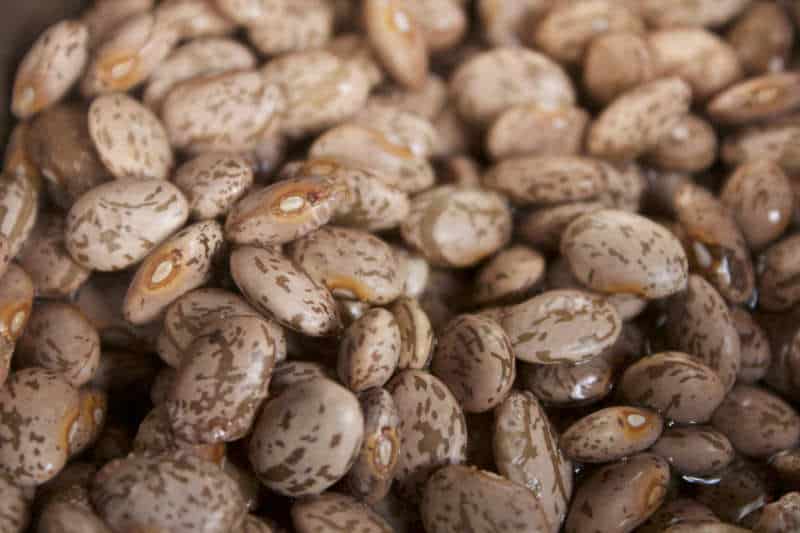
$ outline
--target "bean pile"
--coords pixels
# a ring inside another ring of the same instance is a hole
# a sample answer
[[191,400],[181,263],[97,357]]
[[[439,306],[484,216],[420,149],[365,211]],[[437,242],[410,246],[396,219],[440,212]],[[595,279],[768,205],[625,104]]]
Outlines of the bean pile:
[[5,152],[0,189],[0,533],[677,533],[800,533],[800,179],[800,55],[794,54],[800,1],[718,0],[97,0],[80,18],[58,22],[38,38],[17,69],[10,109],[18,120]]

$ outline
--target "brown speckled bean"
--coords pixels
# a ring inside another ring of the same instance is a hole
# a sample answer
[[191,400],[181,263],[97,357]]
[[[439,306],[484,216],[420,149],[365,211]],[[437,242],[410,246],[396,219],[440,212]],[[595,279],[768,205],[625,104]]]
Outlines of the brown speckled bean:
[[797,114],[789,117],[784,121],[778,120],[743,128],[725,136],[721,151],[721,159],[729,165],[734,166],[744,162],[763,159],[771,160],[779,164],[788,175],[795,175],[800,169],[800,157],[798,157],[798,139],[800,139],[800,126],[797,122]]
[[140,423],[132,443],[134,452],[145,455],[155,456],[165,453],[182,450],[201,459],[218,464],[225,459],[225,453],[226,447],[225,443],[207,444],[190,444],[176,438],[171,425],[167,406],[163,404],[152,409]]
[[345,124],[330,130],[317,138],[309,150],[309,158],[332,159],[354,168],[369,169],[387,185],[408,193],[417,192],[431,187],[435,181],[434,169],[426,159],[415,156],[412,151],[402,144],[397,144],[378,130],[361,125]]
[[797,109],[800,105],[800,73],[794,72],[767,74],[758,77],[750,78],[732,86],[715,97],[708,105],[707,112],[714,121],[721,124],[742,124],[775,117]]
[[15,263],[10,263],[4,275],[0,279],[0,336],[14,343],[23,333],[30,316],[35,292],[33,281],[29,275]]
[[400,493],[404,498],[413,502],[419,502],[423,495],[424,484],[435,470],[443,465],[463,463],[466,459],[467,429],[463,412],[455,397],[443,382],[430,374],[417,370],[403,370],[386,385],[396,404],[400,419],[399,433],[401,438],[396,479]]
[[89,37],[88,27],[80,21],[65,20],[50,27],[39,37],[25,56],[19,66],[15,78],[11,103],[11,110],[19,119],[26,119],[54,104],[63,98],[79,78],[87,64],[89,53],[88,45]]
[[515,230],[524,241],[532,245],[550,250],[559,249],[562,234],[572,221],[585,214],[603,209],[604,205],[598,202],[589,202],[577,202],[537,208],[522,216],[515,224]]
[[111,176],[96,152],[89,130],[87,109],[84,105],[63,104],[51,108],[42,113],[33,120],[26,137],[28,152],[33,163],[38,166],[44,178],[50,198],[60,207],[68,209],[78,197],[93,187],[108,180]]
[[475,278],[474,286],[473,301],[479,305],[493,304],[514,301],[525,295],[543,279],[546,268],[544,256],[534,249],[521,245],[515,245],[499,252],[488,262],[482,266]]
[[729,208],[749,246],[753,250],[760,249],[776,239],[784,232],[790,223],[794,207],[794,195],[790,181],[778,165],[770,161],[763,160],[742,163],[725,183],[720,195],[720,201]]
[[69,455],[69,436],[75,428],[80,406],[79,393],[58,372],[37,368],[30,368],[11,373],[0,393],[0,472],[12,477],[19,486],[34,486],[53,478],[65,465]]
[[238,200],[243,197],[253,183],[253,170],[245,158],[237,155],[217,153],[209,153],[197,157],[182,165],[176,172],[173,180],[175,184],[184,194],[188,201],[192,218],[198,220],[212,219],[226,215]]
[[538,520],[542,531],[549,533],[557,533],[566,515],[573,488],[573,477],[572,464],[564,455],[558,444],[558,438],[542,406],[531,393],[513,391],[495,411],[493,442],[494,458],[499,472],[510,480],[531,490],[537,502],[530,507],[538,508],[541,516]]
[[508,308],[501,324],[508,334],[516,357],[526,362],[546,364],[585,362],[599,355],[616,341],[622,329],[622,321],[616,310],[603,298],[584,291],[572,290],[555,290],[545,292],[527,301]]
[[435,340],[433,328],[427,314],[420,305],[419,301],[413,298],[403,297],[395,302],[390,308],[396,319],[400,332],[401,344],[398,369],[422,369],[428,366],[432,353]]
[[605,191],[606,185],[604,181],[601,166],[596,160],[577,156],[537,156],[505,159],[490,169],[483,179],[484,186],[502,192],[517,204],[523,205],[534,204],[556,204],[589,199]]
[[92,48],[106,41],[111,32],[121,25],[121,23],[151,9],[154,4],[154,0],[116,0],[109,2],[102,1],[93,4],[84,12],[82,20],[87,26],[89,32],[90,44]]
[[741,361],[739,371],[737,375],[737,382],[751,384],[757,382],[765,376],[770,366],[772,358],[770,343],[763,329],[753,318],[750,313],[741,308],[735,307],[730,310],[731,317],[740,339],[740,357]]
[[709,420],[714,411],[724,398],[726,390],[717,374],[710,368],[686,354],[675,352],[662,352],[642,359],[627,368],[618,384],[621,396],[636,405],[642,405],[658,411],[665,417],[679,423],[702,423]]
[[682,475],[697,476],[711,476],[725,468],[733,461],[735,453],[733,446],[725,435],[709,426],[692,426],[680,427],[676,426],[666,429],[661,437],[653,446],[651,450],[654,454],[660,455],[669,462],[672,468]]
[[479,188],[445,185],[425,192],[413,198],[409,217],[401,225],[402,236],[408,244],[422,253],[429,262],[437,266],[464,267],[471,266],[490,256],[507,244],[511,236],[512,221],[510,208],[501,194]]
[[731,391],[714,414],[712,424],[729,438],[737,451],[748,456],[757,457],[766,457],[776,452],[797,446],[800,441],[800,417],[792,407],[778,396],[761,387],[746,385],[737,385]]
[[710,509],[696,501],[688,498],[676,498],[665,502],[646,522],[637,529],[637,533],[664,533],[670,526],[684,522],[694,522],[698,521],[717,522],[718,518],[713,513]]
[[170,531],[174,533],[225,533],[237,528],[245,515],[245,504],[233,480],[214,464],[192,456],[184,452],[173,452],[154,457],[134,455],[108,463],[95,476],[91,490],[91,499],[99,514],[114,531]]
[[337,331],[341,325],[333,297],[328,289],[301,270],[297,264],[275,249],[263,249],[252,247],[243,247],[235,249],[230,258],[231,270],[234,280],[247,299],[258,309],[272,316],[283,325],[308,335],[317,336],[329,335]]
[[0,178],[0,233],[6,237],[9,247],[9,256],[13,257],[17,255],[30,234],[36,222],[40,197],[40,186],[38,178],[29,174],[16,172],[12,174],[3,174]]
[[707,121],[693,114],[688,114],[680,118],[647,155],[647,161],[663,170],[679,172],[699,172],[711,166],[716,160],[718,153],[717,133]]
[[67,216],[66,241],[67,249],[75,260],[85,267],[103,271],[122,270],[139,262],[155,247],[184,224],[190,212],[185,197],[175,186],[163,180],[153,179],[120,179],[95,187],[78,199]]
[[[348,193],[345,200],[341,202],[337,211],[333,218],[333,223],[344,226],[349,226],[370,231],[377,231],[395,228],[407,217],[410,211],[410,203],[407,193],[386,184],[379,174],[367,169],[343,167],[336,165],[340,170],[333,175],[341,175],[340,179],[346,186]],[[326,164],[312,161],[300,169],[313,165]]]
[[793,448],[793,449],[781,451],[770,457],[767,462],[772,472],[776,473],[780,481],[795,490],[800,486],[800,448]]
[[503,401],[513,385],[516,375],[516,369],[514,356],[509,338],[499,324],[487,318],[476,315],[462,315],[452,320],[443,330],[431,363],[431,371],[449,387],[465,412],[483,412],[491,409]]
[[753,530],[743,528],[730,524],[717,521],[701,520],[688,520],[669,527],[662,532],[665,533],[748,533]]
[[248,194],[232,208],[226,220],[225,229],[227,239],[237,244],[257,244],[264,247],[277,245],[293,241],[310,233],[327,223],[346,199],[347,191],[342,181],[335,179],[334,171],[340,167],[334,163],[315,162],[305,165],[298,172],[298,177],[277,182],[267,187]]
[[560,445],[565,455],[575,461],[587,463],[602,463],[614,461],[650,448],[660,436],[664,426],[662,418],[656,413],[647,409],[620,406],[601,409],[581,418],[566,429],[561,437]]
[[358,456],[347,476],[347,483],[350,490],[356,498],[371,504],[379,502],[387,496],[396,472],[400,450],[399,414],[393,398],[387,390],[380,388],[373,388],[360,395],[360,402],[365,418],[364,441]]
[[111,529],[91,510],[74,504],[59,502],[47,506],[42,512],[38,519],[37,533],[111,533]]
[[746,241],[733,216],[718,199],[705,189],[692,183],[688,183],[679,187],[673,196],[673,203],[678,219],[685,234],[685,247],[693,268],[697,269],[712,282],[722,296],[734,303],[744,303],[751,295],[755,284],[753,267]]
[[606,105],[622,94],[645,82],[652,80],[656,75],[653,54],[645,35],[634,32],[603,33],[589,42],[583,62],[583,83],[589,95],[595,102]]
[[174,160],[168,137],[163,125],[153,113],[136,100],[124,94],[108,94],[95,99],[89,109],[89,131],[101,160],[113,175],[118,178],[145,178],[166,179],[173,165]]
[[670,304],[667,328],[667,338],[670,345],[676,349],[692,355],[716,372],[728,391],[733,386],[741,364],[741,351],[739,335],[731,318],[728,306],[716,290],[704,279],[692,273],[689,278],[687,291],[673,297]]
[[660,79],[643,84],[621,95],[606,107],[590,127],[587,139],[588,152],[592,155],[613,160],[631,160],[652,149],[680,118],[688,112],[691,99],[691,88],[684,80],[674,77]]
[[385,309],[375,308],[367,312],[347,328],[340,342],[337,369],[339,380],[353,392],[359,393],[373,387],[381,387],[389,380],[396,370],[400,354],[401,344],[400,328],[393,314]]
[[23,334],[19,341],[14,361],[20,368],[39,367],[61,373],[64,379],[77,388],[91,380],[98,367],[100,356],[100,339],[97,331],[84,314],[75,306],[60,302],[48,302],[36,306],[33,311]]
[[629,460],[614,463],[593,472],[577,488],[565,526],[565,533],[582,533],[588,531],[612,531],[620,533],[628,533],[632,531],[658,509],[666,495],[670,475],[668,463],[660,457],[646,453],[633,456]]
[[667,5],[659,0],[642,0],[641,5],[641,11],[647,22],[656,27],[703,26],[716,27],[721,26],[735,17],[749,4],[751,0],[677,0]]
[[317,378],[325,378],[336,379],[331,369],[318,363],[304,361],[290,360],[285,360],[276,364],[270,384],[270,399],[293,387],[295,384]]
[[586,126],[589,120],[589,114],[579,107],[565,106],[552,109],[535,104],[526,104],[511,107],[499,115],[488,130],[486,138],[486,149],[493,159],[499,160],[511,157],[557,155],[575,155],[580,151]]
[[[769,2],[759,1],[752,4],[736,21],[726,33],[727,40],[736,51],[745,72],[754,75],[785,70],[788,65],[793,45],[794,35],[794,27],[788,12],[783,6]],[[766,34],[770,38],[763,38]]]
[[428,53],[422,25],[415,17],[413,11],[401,0],[365,0],[362,7],[365,25],[369,41],[385,68],[398,83],[410,88],[421,88],[428,74]]
[[559,108],[563,106],[572,106],[575,102],[575,92],[571,81],[559,65],[543,54],[525,48],[505,48],[501,47],[480,53],[461,64],[451,77],[450,82],[451,92],[461,116],[471,122],[484,125],[488,125],[510,107],[522,104],[537,104],[546,108]]
[[0,530],[10,533],[21,533],[25,531],[30,519],[30,501],[28,497],[26,489],[20,487],[13,483],[10,478],[4,475],[0,475]]
[[291,248],[291,255],[296,264],[318,283],[324,285],[337,297],[345,299],[358,300],[374,304],[387,304],[398,298],[401,294],[405,280],[400,276],[393,250],[387,243],[375,236],[360,230],[327,226],[293,242]]
[[376,130],[393,144],[404,147],[417,157],[424,158],[429,157],[437,151],[439,146],[438,132],[429,121],[411,112],[406,111],[396,106],[372,102],[354,117],[353,123]]
[[428,533],[450,533],[458,531],[492,531],[498,533],[530,533],[548,531],[549,524],[543,519],[539,505],[534,495],[525,488],[491,472],[479,470],[474,467],[451,465],[436,472],[426,484],[425,495],[421,507],[422,520]]
[[758,281],[760,307],[770,311],[785,311],[791,308],[800,298],[800,287],[797,283],[798,256],[800,258],[800,236],[792,235],[773,244],[765,251]]
[[313,50],[283,55],[267,63],[261,70],[262,77],[268,86],[276,86],[280,88],[286,100],[286,105],[281,121],[281,130],[291,136],[301,136],[323,130],[348,118],[364,107],[370,88],[370,81],[365,72],[358,64],[346,61],[324,50]]
[[49,298],[69,297],[89,278],[91,271],[76,262],[68,252],[65,246],[65,218],[62,214],[53,212],[41,212],[34,228],[18,256],[19,263],[31,277],[38,297]]
[[260,19],[258,24],[252,25],[248,28],[248,39],[258,51],[263,54],[272,56],[322,47],[330,40],[333,29],[334,17],[333,5],[324,0],[295,0],[287,3],[281,12],[273,13]]
[[71,432],[69,445],[71,458],[77,456],[94,444],[104,428],[108,412],[108,395],[104,390],[90,386],[79,389],[80,401],[80,410],[75,429]]
[[186,352],[192,356],[183,358],[173,387],[166,404],[172,428],[177,438],[187,442],[200,443],[213,443],[237,440],[249,432],[261,404],[267,396],[270,377],[275,363],[275,356],[279,340],[274,337],[272,327],[263,319],[252,317],[239,317],[222,320],[207,326],[201,335],[194,340]]
[[175,147],[186,149],[194,153],[203,153],[209,151],[240,152],[254,149],[265,134],[278,123],[280,113],[285,109],[285,97],[279,86],[267,82],[258,71],[236,71],[209,75],[190,79],[179,84],[169,92],[163,103],[161,115],[170,141]]
[[123,21],[98,48],[94,50],[90,63],[84,75],[81,87],[84,94],[90,96],[112,92],[125,92],[144,82],[163,59],[167,57],[180,38],[177,28],[171,27],[158,19],[154,14],[145,12]]
[[769,490],[765,473],[760,466],[737,457],[730,466],[714,476],[715,483],[707,484],[696,484],[693,491],[694,498],[711,509],[722,521],[733,523],[740,523],[744,517],[765,504],[770,497]]
[[226,35],[235,31],[236,25],[229,19],[221,14],[216,8],[214,0],[163,0],[154,11],[158,23],[176,31],[181,39],[195,39],[203,37]]
[[355,500],[349,496],[333,493],[327,493],[318,497],[299,501],[292,506],[291,513],[293,525],[298,533],[316,533],[322,531],[338,532],[355,531],[362,533],[394,533],[392,527],[379,515],[368,506]]
[[364,435],[364,419],[357,399],[351,392],[332,381],[325,379],[313,379],[296,384],[265,404],[253,430],[249,446],[250,462],[261,481],[272,490],[288,496],[297,497],[319,494],[342,478],[354,463],[360,451]]

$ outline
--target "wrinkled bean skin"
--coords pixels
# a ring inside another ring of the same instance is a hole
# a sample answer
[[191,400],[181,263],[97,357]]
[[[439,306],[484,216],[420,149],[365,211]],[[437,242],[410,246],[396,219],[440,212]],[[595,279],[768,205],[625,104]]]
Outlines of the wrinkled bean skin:
[[184,194],[188,201],[192,218],[199,220],[213,219],[225,215],[253,184],[253,171],[244,157],[226,154],[212,154],[200,155],[186,163],[178,169],[173,179],[175,184]]
[[465,412],[471,413],[487,411],[501,403],[510,390],[516,377],[516,367],[510,340],[500,325],[489,319],[475,315],[462,315],[449,323],[444,329],[439,339],[431,365],[431,371],[449,387]]
[[345,299],[362,301],[377,305],[390,303],[399,297],[403,288],[404,281],[399,274],[393,250],[386,242],[371,234],[360,230],[327,226],[294,241],[291,246],[291,256],[295,263],[301,268],[316,282],[328,288],[334,296]]
[[740,338],[740,358],[741,362],[737,378],[737,383],[744,383],[751,384],[757,382],[765,376],[771,364],[772,356],[769,340],[764,330],[753,318],[750,313],[740,307],[733,307],[730,311],[731,318]]
[[22,336],[19,340],[15,362],[20,368],[39,367],[60,373],[66,381],[75,387],[79,387],[91,380],[98,367],[100,356],[100,339],[97,331],[83,313],[73,305],[59,302],[48,302],[35,308]]
[[594,156],[615,160],[632,160],[657,145],[662,136],[688,111],[691,99],[691,89],[686,82],[678,78],[671,77],[660,79],[640,85],[616,98],[599,116],[590,127],[587,138],[587,145],[589,153]]
[[504,198],[499,193],[477,188],[445,185],[427,191],[412,198],[410,215],[401,225],[401,234],[408,245],[417,250],[432,264],[439,266],[462,267],[472,266],[493,254],[507,244],[511,237],[511,212]]
[[740,165],[727,181],[721,193],[720,199],[730,210],[751,249],[760,249],[776,239],[785,231],[790,222],[794,205],[794,195],[789,180],[777,164],[767,161],[754,161]]
[[594,472],[579,485],[576,491],[565,526],[565,533],[581,533],[587,531],[613,531],[623,533],[631,532],[657,510],[664,500],[669,480],[669,465],[664,459],[651,454],[639,454],[624,462],[613,463]]
[[493,443],[494,457],[499,472],[512,481],[528,487],[537,499],[535,506],[539,508],[542,518],[541,530],[551,533],[557,533],[564,519],[573,489],[573,477],[572,464],[564,455],[558,444],[558,438],[541,405],[531,393],[513,391],[495,411]]
[[364,440],[358,456],[347,476],[347,484],[354,497],[367,503],[374,504],[384,499],[388,493],[397,469],[400,450],[400,420],[398,410],[390,393],[384,388],[373,388],[361,394],[360,403],[365,417]]
[[627,368],[620,379],[618,385],[621,396],[635,405],[642,405],[658,411],[665,417],[679,423],[702,423],[708,421],[725,396],[726,390],[719,376],[710,368],[687,354],[676,352],[662,352],[642,359]]
[[463,463],[466,459],[467,429],[463,412],[455,397],[443,382],[435,377],[420,370],[404,370],[396,375],[387,385],[387,390],[391,393],[399,414],[400,451],[395,479],[402,498],[418,503],[422,498],[424,486],[430,475],[438,468],[444,465]]
[[741,365],[741,350],[740,339],[727,305],[717,291],[704,279],[692,273],[689,279],[687,291],[673,297],[669,309],[669,317],[667,325],[667,337],[671,346],[678,350],[690,354],[716,372],[728,391],[733,386]]
[[299,501],[292,506],[291,513],[293,524],[298,533],[313,533],[321,531],[357,531],[361,533],[393,533],[393,529],[385,520],[368,506],[345,495],[333,493],[328,493],[315,498]]
[[175,186],[163,180],[130,178],[116,180],[93,188],[78,199],[69,211],[65,233],[67,250],[78,263],[88,268],[103,271],[122,270],[139,262],[153,249],[176,230],[183,226],[189,215],[188,205],[184,196]]
[[249,457],[256,474],[264,485],[275,491],[288,496],[297,497],[320,494],[344,476],[357,459],[364,438],[364,419],[357,399],[351,392],[332,381],[325,379],[313,379],[295,385],[265,404],[255,424],[249,446]]
[[268,394],[269,381],[274,367],[278,341],[273,335],[272,329],[265,320],[252,317],[242,317],[218,322],[210,326],[190,346],[187,353],[192,356],[183,358],[166,404],[171,424],[177,438],[191,443],[212,443],[235,440],[242,437],[250,430],[259,407]]
[[182,532],[223,533],[238,527],[245,513],[245,504],[233,480],[227,476],[215,465],[182,452],[173,452],[155,457],[135,455],[112,461],[102,468],[95,477],[91,489],[92,503],[100,515],[114,531],[151,531],[155,533]]
[[185,293],[209,281],[213,264],[218,257],[223,243],[223,233],[221,225],[215,221],[207,221],[188,226],[166,241],[145,258],[137,270],[125,296],[122,309],[125,319],[132,324],[141,325],[146,324],[161,317],[169,304]]
[[776,395],[760,387],[748,385],[736,385],[725,399],[712,417],[712,425],[728,437],[738,452],[753,457],[766,457],[776,452],[797,446],[800,441],[800,417],[792,407]]
[[568,259],[572,271],[580,282],[592,289],[605,293],[628,292],[650,299],[661,298],[683,290],[686,286],[688,273],[688,263],[680,242],[665,228],[641,216],[617,210],[603,210],[587,214],[573,221],[565,230],[561,240],[561,252]]
[[24,487],[38,485],[54,477],[65,465],[69,455],[69,438],[79,414],[80,402],[78,391],[69,384],[58,372],[37,368],[29,368],[12,373],[0,391],[0,466],[0,472],[13,478],[16,484]]
[[263,247],[273,246],[293,241],[308,234],[326,224],[333,216],[343,201],[347,192],[340,182],[327,177],[317,177],[313,174],[308,177],[299,177],[279,182],[258,191],[250,193],[234,206],[227,218],[225,228],[227,238],[237,244],[256,244]]
[[389,380],[396,370],[400,355],[401,343],[400,328],[393,314],[385,309],[375,308],[367,312],[352,324],[346,330],[339,346],[337,370],[340,381],[356,394],[373,387],[381,387]]
[[796,283],[796,271],[797,259],[800,255],[800,237],[793,235],[774,243],[765,252],[763,258],[763,270],[759,276],[759,305],[767,311],[785,311],[791,308],[800,299],[800,295]]
[[333,297],[328,289],[303,272],[298,265],[278,251],[272,249],[249,247],[243,247],[235,249],[230,258],[232,275],[237,285],[251,304],[263,312],[274,318],[283,325],[311,336],[325,336],[337,332],[341,326],[340,320]]
[[630,407],[612,407],[596,411],[582,418],[566,429],[559,442],[565,454],[571,459],[579,462],[600,463],[611,462],[650,448],[660,436],[663,429],[663,421],[657,413],[645,409]]
[[434,474],[426,484],[425,495],[421,505],[421,513],[426,532],[434,533],[454,533],[458,531],[530,532],[547,531],[548,524],[543,519],[537,502],[533,494],[522,486],[514,483],[493,473],[466,466],[451,465],[443,468]]
[[435,341],[434,331],[428,316],[417,299],[404,297],[397,300],[390,308],[400,329],[401,345],[398,366],[398,370],[411,369],[423,369],[429,365]]
[[651,449],[652,453],[659,455],[668,461],[673,469],[682,475],[699,476],[710,476],[725,468],[733,461],[735,453],[733,446],[726,436],[718,431],[708,426],[696,426],[692,426],[667,428]]
[[550,364],[586,362],[599,355],[616,341],[622,329],[622,321],[615,308],[603,298],[587,292],[567,289],[548,291],[507,309],[501,321],[501,325],[508,335],[516,357],[530,363]]

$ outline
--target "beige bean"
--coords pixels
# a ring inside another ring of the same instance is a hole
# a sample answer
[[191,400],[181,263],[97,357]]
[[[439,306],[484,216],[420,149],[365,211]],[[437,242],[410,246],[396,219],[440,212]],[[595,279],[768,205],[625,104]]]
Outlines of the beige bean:
[[794,27],[789,15],[783,6],[769,2],[759,1],[752,4],[736,21],[726,33],[727,40],[735,50],[739,58],[743,68],[748,74],[755,75],[784,70],[788,65],[793,44],[794,36]]
[[364,419],[357,399],[351,392],[332,381],[325,379],[315,379],[298,383],[266,403],[257,420],[249,445],[249,459],[261,482],[274,491],[293,497],[309,496],[319,494],[344,476],[350,468],[361,448],[364,435]]
[[230,258],[230,269],[235,282],[245,296],[256,308],[274,318],[284,326],[311,336],[324,336],[337,332],[341,326],[335,303],[330,291],[324,285],[305,273],[297,264],[276,250],[251,247],[241,247],[234,250]]
[[41,170],[51,200],[63,209],[69,209],[76,199],[91,188],[108,180],[111,176],[97,154],[89,131],[87,110],[83,105],[65,104],[55,106],[43,112],[32,121],[27,137],[27,149],[32,162]]
[[730,465],[734,458],[735,452],[732,444],[725,435],[709,426],[693,426],[679,427],[666,428],[661,438],[653,446],[651,451],[667,460],[673,469],[682,475],[695,476],[711,476]]
[[21,267],[14,263],[10,263],[6,271],[0,278],[0,336],[13,344],[24,332],[31,313],[35,292],[35,287],[32,279]]
[[66,503],[56,503],[46,507],[39,517],[36,533],[112,533],[106,524],[91,510],[77,505]]
[[165,0],[160,3],[154,11],[155,16],[158,23],[176,31],[181,39],[195,39],[203,37],[223,36],[234,32],[237,26],[229,19],[221,14],[216,7],[214,0]]
[[718,150],[718,142],[716,132],[707,121],[695,115],[687,114],[676,122],[669,131],[658,142],[647,155],[647,161],[664,170],[679,172],[698,172],[706,169],[712,165],[717,158]]
[[[333,223],[343,226],[348,226],[373,231],[391,229],[399,226],[402,221],[406,219],[410,211],[410,201],[406,193],[386,184],[379,174],[367,169],[343,167],[332,162],[330,163],[339,169],[334,172],[334,176],[339,175],[347,190],[346,200],[342,200],[333,219]],[[312,160],[306,164],[304,168],[327,164],[323,162],[316,162]]]
[[268,82],[256,71],[227,72],[190,79],[179,84],[169,92],[162,105],[162,118],[171,143],[178,148],[186,149],[194,153],[202,153],[207,151],[238,152],[253,150],[268,131],[276,126],[285,107],[285,97],[279,86]]
[[423,369],[429,365],[435,341],[433,328],[427,314],[420,305],[419,300],[412,298],[404,297],[397,300],[389,309],[394,315],[400,329],[401,345],[400,354],[398,362],[398,369]]
[[430,121],[434,120],[444,107],[448,98],[446,82],[439,76],[431,72],[420,89],[412,90],[394,84],[384,90],[370,95],[369,104],[374,103],[391,106],[410,113],[414,113]]
[[254,175],[253,170],[246,158],[237,155],[218,153],[208,153],[194,158],[184,164],[177,170],[173,179],[174,183],[184,194],[188,201],[192,218],[198,220],[213,219],[227,214],[233,206],[247,191],[252,186]]
[[255,54],[247,47],[234,40],[225,38],[204,38],[193,40],[177,48],[158,65],[150,76],[143,95],[143,102],[155,112],[159,113],[164,100],[172,89],[180,83],[195,77],[213,75],[236,70],[249,70],[256,66]]
[[400,328],[393,314],[385,309],[375,308],[367,312],[347,328],[339,345],[337,371],[340,382],[354,392],[359,393],[373,387],[381,387],[389,380],[396,370],[400,354],[401,344]]
[[513,106],[524,104],[535,104],[550,109],[575,105],[575,92],[571,81],[561,67],[543,54],[522,48],[497,48],[479,54],[461,64],[451,77],[450,82],[451,93],[461,116],[473,123],[488,125],[504,111]]
[[428,75],[428,53],[423,28],[410,9],[400,0],[365,0],[362,7],[365,27],[369,41],[387,71],[399,83],[410,88],[420,88]]
[[602,463],[614,461],[650,448],[660,437],[664,426],[663,421],[657,413],[646,409],[620,406],[600,409],[576,421],[565,430],[560,440],[560,445],[566,456],[575,461],[593,463]]
[[281,124],[281,131],[292,137],[297,137],[323,130],[351,117],[365,105],[370,87],[370,81],[365,72],[358,64],[346,61],[324,50],[313,50],[287,54],[268,62],[261,70],[262,77],[268,86],[275,86],[281,89],[286,102]]
[[353,123],[376,130],[382,134],[392,144],[406,148],[415,156],[421,158],[428,158],[436,152],[439,144],[438,133],[430,121],[395,106],[381,104],[372,102],[354,117]]
[[171,171],[174,162],[174,158],[165,127],[154,114],[136,100],[124,94],[110,94],[99,97],[93,101],[89,109],[89,132],[102,162],[116,178],[143,178],[166,179]]
[[486,140],[486,149],[495,160],[524,156],[553,156],[576,155],[582,147],[585,129],[589,119],[588,113],[581,108],[569,106],[552,109],[540,107],[534,103],[511,107],[499,115],[488,130]]
[[490,256],[507,244],[511,236],[511,212],[504,198],[498,193],[480,188],[446,185],[432,189],[413,198],[409,217],[401,224],[401,233],[406,243],[420,252],[432,264],[440,266],[463,267],[471,266]]
[[36,222],[40,198],[40,187],[38,177],[25,173],[14,173],[13,175],[3,174],[0,178],[0,233],[8,240],[10,258],[16,256],[28,238]]
[[276,55],[313,49],[324,47],[333,34],[334,12],[332,5],[324,0],[295,0],[286,3],[282,10],[264,17],[256,24],[249,27],[247,35],[249,40],[257,50],[266,55]]
[[616,32],[602,34],[588,42],[583,63],[583,83],[590,97],[599,104],[608,104],[622,94],[656,77],[656,67],[653,53],[645,36],[636,32]]
[[59,302],[49,302],[35,307],[23,335],[19,341],[15,361],[19,368],[38,367],[61,373],[66,381],[76,388],[91,380],[98,368],[100,356],[100,340],[97,331],[79,309],[72,305]]
[[440,53],[454,48],[464,37],[468,29],[469,22],[465,8],[460,0],[418,0],[411,2],[405,2],[405,6],[418,25],[424,41],[430,51]]
[[691,94],[690,86],[684,81],[675,77],[668,77],[645,83],[619,96],[602,112],[590,127],[587,139],[587,147],[590,154],[599,157],[615,160],[629,160],[634,159],[655,146],[660,140],[689,109]]
[[33,281],[37,296],[47,298],[68,297],[75,293],[84,282],[89,278],[91,271],[78,263],[71,257],[65,246],[65,217],[59,213],[51,212],[42,212],[39,216],[32,232],[18,256],[19,265],[25,269]]
[[800,493],[796,492],[791,492],[785,494],[778,500],[763,507],[761,514],[753,530],[762,533],[779,533],[782,531],[789,531],[800,526]]
[[145,12],[124,20],[118,27],[109,32],[109,37],[98,47],[94,50],[91,60],[82,81],[81,90],[87,96],[116,92],[126,92],[145,82],[161,61],[165,59],[178,42],[180,35],[176,28],[164,23],[152,13]]
[[31,126],[31,122],[19,122],[12,128],[4,153],[4,160],[2,166],[3,175],[11,177],[20,177],[29,179],[37,185],[41,185],[42,177],[37,162],[34,162],[30,147],[28,138],[30,134]]
[[60,101],[68,92],[79,78],[87,64],[89,53],[88,45],[89,31],[84,23],[73,20],[65,20],[50,27],[38,38],[22,60],[16,74],[11,101],[11,110],[18,119],[28,118]]
[[270,384],[270,398],[274,398],[285,391],[291,389],[298,383],[318,378],[325,378],[336,379],[330,368],[317,363],[304,361],[290,360],[285,360],[276,364]]
[[742,81],[732,86],[719,94],[708,103],[707,112],[714,121],[722,125],[748,123],[778,116],[796,110],[800,105],[800,73],[792,72],[783,73],[767,74]]
[[327,528],[333,530],[337,529],[346,530],[353,529],[365,533],[390,533],[394,531],[384,519],[368,506],[355,500],[348,496],[331,492],[315,498],[296,502],[292,507],[291,512],[293,524],[298,533],[313,533]]
[[188,217],[189,209],[185,197],[175,186],[163,180],[153,179],[120,179],[93,188],[78,199],[67,215],[66,248],[78,263],[88,268],[104,271],[122,270],[139,262],[152,250],[184,224]]
[[480,20],[480,27],[487,42],[494,46],[510,46],[523,44],[531,23],[535,22],[539,18],[554,4],[553,0],[478,0],[477,9]]
[[543,278],[546,270],[545,257],[534,249],[520,245],[515,245],[497,253],[489,262],[482,266],[475,278],[473,299],[476,304],[483,305],[516,301],[528,294]]
[[257,25],[266,18],[282,11],[289,3],[285,0],[216,0],[216,4],[219,10],[226,16],[240,25]]
[[353,300],[359,300],[380,305],[390,303],[399,297],[403,289],[404,280],[400,275],[392,249],[386,242],[375,236],[360,230],[327,226],[293,242],[291,246],[291,256],[295,263],[302,269],[316,282],[328,288],[336,297]]
[[658,27],[703,26],[716,27],[721,26],[735,17],[750,4],[750,0],[678,0],[668,5],[658,0],[642,0],[641,5],[641,11],[647,22],[652,25]]
[[396,375],[387,386],[397,406],[399,417],[400,450],[396,475],[397,488],[404,499],[416,502],[423,500],[423,489],[431,474],[438,468],[445,465],[462,463],[466,460],[467,430],[463,412],[457,400],[444,383],[428,373],[418,370],[404,370]]
[[564,455],[558,444],[558,438],[543,408],[533,395],[527,392],[513,391],[496,410],[492,437],[495,462],[499,473],[511,481],[528,488],[537,500],[528,507],[539,509],[539,531],[555,533],[560,529],[566,515],[573,488],[573,473],[572,464]]

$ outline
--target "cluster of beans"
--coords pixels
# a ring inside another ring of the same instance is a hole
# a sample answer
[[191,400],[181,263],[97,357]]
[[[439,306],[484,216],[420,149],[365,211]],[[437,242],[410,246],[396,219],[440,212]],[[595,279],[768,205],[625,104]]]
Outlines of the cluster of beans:
[[58,22],[38,38],[17,69],[11,108],[18,121],[6,149],[0,192],[0,533],[507,533],[788,533],[800,531],[800,258],[800,77],[793,52],[800,1],[715,0],[97,0],[80,18]]

